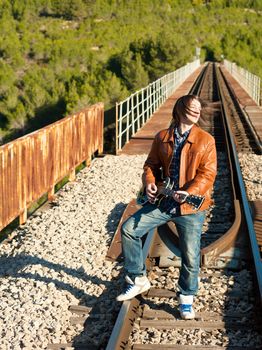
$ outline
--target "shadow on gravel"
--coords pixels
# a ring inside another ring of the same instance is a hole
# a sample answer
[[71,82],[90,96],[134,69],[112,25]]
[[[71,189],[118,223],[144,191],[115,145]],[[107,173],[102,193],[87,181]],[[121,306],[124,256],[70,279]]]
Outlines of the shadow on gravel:
[[[119,275],[119,271],[122,262],[113,262],[117,269],[112,268],[112,272],[111,279],[105,284],[105,288],[102,293],[96,299],[92,296],[84,295],[80,300],[79,304],[91,309],[88,313],[84,315],[78,314],[79,317],[84,316],[84,320],[83,329],[79,335],[74,338],[73,343],[74,349],[97,350],[105,350],[120,309],[123,303],[116,301],[116,297],[123,289],[125,284],[123,268]],[[127,204],[121,202],[116,204],[114,208],[111,211],[107,218],[106,228],[108,235],[107,244],[108,242],[108,248],[114,236],[123,213],[127,206]],[[106,264],[110,264],[109,260]]]
[[107,231],[109,237],[108,238],[107,243],[111,243],[111,241],[113,237],[121,218],[123,213],[127,206],[127,204],[120,202],[121,203],[117,203],[108,216],[106,225],[105,227]]
[[[83,330],[76,336],[71,341],[75,349],[96,350],[101,350],[105,349],[113,327],[122,303],[116,301],[115,299],[124,286],[124,277],[121,272],[119,276],[120,263],[112,263],[112,274],[109,279],[105,274],[104,279],[96,276],[92,276],[86,273],[84,268],[74,269],[60,263],[51,262],[40,257],[23,253],[15,253],[14,257],[3,253],[0,258],[0,278],[4,278],[9,277],[19,279],[26,279],[34,281],[32,289],[44,288],[44,286],[39,285],[38,282],[44,283],[48,293],[50,287],[50,292],[54,292],[54,288],[68,292],[78,299],[78,305],[85,306],[88,310],[88,314],[83,313],[71,314],[74,319],[73,324],[77,323],[76,318],[79,317],[79,323],[82,324],[84,319]],[[106,224],[106,228],[108,235],[107,241],[109,246],[122,215],[126,207],[125,203],[119,202],[113,209],[108,216]],[[75,278],[81,280],[86,283],[86,288],[75,287],[71,281],[66,281],[67,275]],[[22,244],[23,239],[21,231],[16,238]],[[31,290],[30,295],[33,300],[34,292]],[[105,267],[111,264],[111,262],[105,262]],[[102,290],[101,295],[90,295],[92,294],[98,294]],[[17,285],[18,290],[20,285]]]
[[[95,298],[86,294],[81,297],[79,304],[88,308],[89,309],[88,314],[78,314],[78,317],[84,316],[84,320],[83,329],[79,335],[74,338],[72,346],[76,349],[95,350],[102,350],[106,349],[107,344],[117,317],[122,304],[122,303],[116,301],[116,297],[121,291],[125,285],[124,274],[122,268],[120,275],[118,271],[119,271],[121,263],[117,262],[113,262],[117,269],[112,268],[112,274],[110,280],[106,283],[102,282],[105,286],[103,292],[96,298]],[[109,247],[124,211],[128,205],[122,202],[121,202],[116,204],[108,216],[105,228],[106,228],[108,236],[107,243]],[[109,261],[105,264],[112,264]]]
[[[116,302],[115,299],[118,292],[116,289],[120,289],[119,284],[123,284],[123,279],[118,277],[118,271],[115,272],[115,277],[109,280],[86,274],[83,268],[77,269],[69,268],[64,265],[50,262],[44,259],[35,256],[23,254],[18,254],[14,256],[1,255],[0,259],[0,278],[10,277],[20,279],[27,279],[35,281],[34,286],[36,291],[40,287],[37,282],[44,282],[47,289],[56,287],[57,289],[67,291],[76,297],[79,301],[79,304],[91,309],[85,317],[86,319],[84,323],[82,332],[77,336],[71,340],[75,349],[96,350],[100,350],[105,349],[116,318],[118,314],[121,304]],[[61,274],[61,278],[64,278],[65,274],[69,275],[77,279],[81,279],[85,282],[92,282],[94,286],[87,285],[86,290],[74,286],[70,283],[59,281],[58,277],[51,276],[53,271]],[[42,271],[45,276],[40,275],[39,273],[27,272],[27,268],[32,268],[33,265],[50,269],[50,277],[47,271]],[[98,286],[104,291],[99,296],[87,294],[88,290],[92,291]],[[29,295],[34,299],[34,294],[32,290]],[[82,317],[85,315],[76,315],[72,314],[72,317],[78,316]],[[19,289],[19,284],[16,288]]]
[[65,265],[60,264],[51,262],[36,256],[22,254],[18,254],[14,256],[1,255],[0,260],[0,278],[10,277],[19,278],[31,279],[37,282],[43,282],[47,285],[52,283],[59,289],[68,291],[78,299],[88,295],[85,291],[79,288],[73,286],[69,283],[63,282],[52,276],[49,277],[47,272],[45,276],[41,276],[40,274],[26,271],[27,267],[34,265],[38,265],[50,269],[50,276],[53,271],[60,273],[62,279],[66,274],[78,279],[82,280],[85,282],[91,282],[97,285],[98,284],[108,285],[110,283],[108,281],[100,279],[100,278],[86,274],[83,268],[75,269],[66,267]]
[[116,296],[120,291],[124,283],[124,279],[117,277],[112,277],[112,280],[107,285],[102,294],[96,298],[89,296],[85,296],[81,298],[79,305],[82,305],[90,309],[89,313],[84,315],[78,314],[77,317],[84,317],[83,328],[80,334],[73,339],[73,346],[75,349],[96,350],[102,350],[106,349],[107,344],[118,315],[122,303],[115,300]]

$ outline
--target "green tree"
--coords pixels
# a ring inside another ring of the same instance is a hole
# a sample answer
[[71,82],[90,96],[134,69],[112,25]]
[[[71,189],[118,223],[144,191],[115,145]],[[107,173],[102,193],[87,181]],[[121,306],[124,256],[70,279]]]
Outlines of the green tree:
[[11,15],[11,8],[12,10],[11,4],[9,0],[0,0],[0,18],[3,19],[9,18]]
[[74,80],[73,80],[68,87],[68,90],[65,97],[66,108],[66,112],[69,113],[71,113],[77,110],[78,108],[78,103],[80,99],[78,94],[76,81]]
[[147,85],[148,85],[149,80],[148,75],[143,66],[142,60],[140,54],[135,54],[132,58],[132,53],[130,52],[123,56],[123,58],[121,64],[121,73],[124,80],[128,89],[132,91],[134,91],[138,89]]
[[25,126],[27,122],[27,115],[25,107],[21,101],[19,101],[16,106],[13,110],[12,116],[9,117],[9,127],[11,130],[16,129],[23,129]]
[[118,102],[122,100],[127,97],[129,93],[127,89],[122,83],[120,79],[114,74],[108,71],[104,71],[100,80],[99,87],[99,94],[100,100],[104,102],[105,104],[105,108],[107,109],[112,107]]
[[9,89],[12,87],[16,80],[16,76],[15,73],[11,67],[6,63],[2,60],[0,58],[0,96],[5,97],[8,93]]
[[182,66],[194,58],[196,46],[201,48],[201,60],[220,60],[222,55],[248,70],[262,77],[262,35],[261,18],[262,4],[260,0],[160,0],[127,1],[111,0],[0,0],[0,122],[1,134],[7,132],[7,125],[19,125],[26,130],[31,129],[24,123],[31,123],[36,128],[43,124],[61,118],[67,113],[83,108],[98,101],[105,101],[105,107],[109,108],[132,92],[144,86],[162,76]]
[[[62,2],[59,0],[52,0],[51,5],[51,14],[52,14],[58,17],[63,17],[67,19],[71,20],[75,18],[81,18],[86,16],[86,6],[82,0],[65,0]],[[50,3],[49,5],[49,12],[50,10]]]

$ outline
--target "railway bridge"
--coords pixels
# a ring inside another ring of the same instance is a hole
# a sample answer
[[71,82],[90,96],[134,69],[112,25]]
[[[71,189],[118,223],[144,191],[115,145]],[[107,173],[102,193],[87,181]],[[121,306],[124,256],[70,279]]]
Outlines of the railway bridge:
[[[141,89],[116,105],[116,132],[115,139],[116,155],[103,155],[103,103],[98,104],[6,145],[0,147],[0,230],[12,231],[1,244],[0,268],[2,301],[0,323],[2,329],[0,349],[126,349],[196,349],[260,349],[262,341],[258,328],[260,320],[255,318],[256,308],[261,310],[262,282],[261,251],[262,242],[261,227],[262,206],[261,150],[262,118],[260,79],[230,62],[201,64],[196,60]],[[138,298],[121,304],[114,300],[123,283],[120,228],[122,221],[139,208],[134,198],[140,187],[142,166],[156,133],[170,124],[172,107],[178,97],[188,93],[197,94],[207,102],[206,119],[199,122],[201,127],[214,135],[218,153],[218,175],[213,194],[215,202],[207,214],[201,246],[201,281],[199,303],[196,322],[184,324],[176,315],[173,286],[176,282],[180,261],[176,228],[170,223],[148,234],[144,247],[145,259],[153,287],[143,301]],[[35,209],[36,201],[44,204]]]

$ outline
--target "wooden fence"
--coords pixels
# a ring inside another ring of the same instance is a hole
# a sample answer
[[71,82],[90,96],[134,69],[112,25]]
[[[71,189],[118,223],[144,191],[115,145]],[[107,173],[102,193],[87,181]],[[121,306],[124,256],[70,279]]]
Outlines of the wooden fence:
[[84,161],[90,165],[92,155],[97,151],[103,153],[103,133],[104,107],[103,103],[99,103],[81,111],[77,114],[66,117],[48,126],[30,134],[15,140],[0,147],[0,231],[9,224],[9,223],[19,216],[21,224],[25,222],[27,218],[27,210],[30,205],[45,194],[48,193],[48,199],[52,199],[54,193],[55,185],[65,177],[69,175],[70,180],[75,179],[75,168]]

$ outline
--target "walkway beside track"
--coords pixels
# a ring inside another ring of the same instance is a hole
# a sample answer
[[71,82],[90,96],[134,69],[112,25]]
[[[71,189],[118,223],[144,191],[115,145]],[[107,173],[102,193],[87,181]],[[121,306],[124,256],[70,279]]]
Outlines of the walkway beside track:
[[169,127],[170,122],[172,114],[172,110],[176,100],[181,96],[187,94],[196,80],[204,66],[202,65],[193,73],[177,88],[172,96],[168,98],[164,104],[157,110],[149,120],[130,140],[119,152],[119,154],[135,155],[144,154],[148,154],[150,150],[152,142],[156,133],[162,129]]

